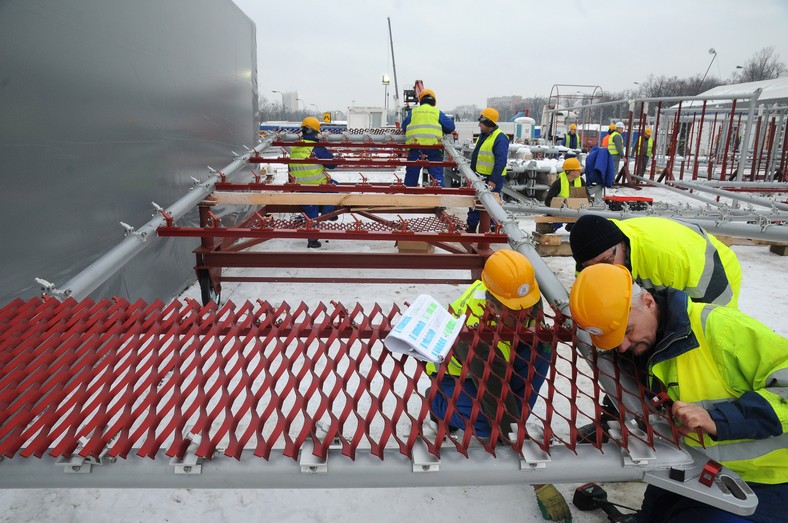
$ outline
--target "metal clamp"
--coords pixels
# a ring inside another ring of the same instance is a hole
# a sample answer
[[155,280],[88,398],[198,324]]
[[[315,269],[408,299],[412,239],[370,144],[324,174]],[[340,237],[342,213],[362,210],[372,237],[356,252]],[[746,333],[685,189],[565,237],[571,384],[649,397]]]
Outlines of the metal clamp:
[[416,440],[416,441],[412,449],[412,470],[414,473],[429,472],[438,472],[440,468],[440,459],[429,452],[426,443],[422,440]]
[[185,437],[191,442],[184,454],[183,458],[174,457],[170,459],[169,465],[174,467],[174,474],[186,474],[190,475],[201,474],[201,466],[203,459],[196,455],[196,451],[201,441],[201,436],[198,434],[190,434],[191,427],[187,427]]
[[[523,442],[522,452],[520,456],[520,470],[545,469],[551,460],[549,453],[545,451],[535,442],[533,438],[529,438]],[[529,427],[529,432],[533,433],[536,438],[543,439],[544,435],[543,427],[534,425]],[[512,431],[509,436],[513,441],[517,436],[516,425],[512,424]]]

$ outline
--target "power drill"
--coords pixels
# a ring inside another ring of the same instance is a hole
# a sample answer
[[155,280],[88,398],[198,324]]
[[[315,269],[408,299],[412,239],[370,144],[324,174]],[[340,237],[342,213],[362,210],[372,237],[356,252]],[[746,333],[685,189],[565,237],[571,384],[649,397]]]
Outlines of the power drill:
[[572,502],[580,511],[587,511],[599,509],[603,510],[607,516],[609,521],[620,523],[635,523],[637,520],[635,514],[623,514],[611,503],[607,499],[607,492],[601,487],[594,483],[588,483],[577,488],[574,493]]

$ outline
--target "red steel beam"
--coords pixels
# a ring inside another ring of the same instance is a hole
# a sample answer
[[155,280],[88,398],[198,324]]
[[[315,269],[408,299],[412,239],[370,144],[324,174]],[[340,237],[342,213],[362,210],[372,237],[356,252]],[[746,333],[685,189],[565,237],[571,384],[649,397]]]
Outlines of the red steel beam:
[[199,252],[207,268],[219,266],[230,268],[278,268],[282,267],[299,268],[325,268],[394,269],[466,270],[481,270],[487,258],[477,254],[450,254],[384,253],[294,252]]
[[205,228],[191,227],[162,226],[157,229],[158,235],[162,237],[190,237],[203,238],[208,237],[273,239],[278,238],[308,239],[318,235],[321,239],[336,240],[404,241],[421,241],[430,243],[441,242],[466,242],[507,243],[508,237],[504,234],[487,233],[483,234],[477,234],[462,232],[413,232],[349,230],[331,230],[316,228],[293,229],[239,228],[209,227]]
[[214,187],[218,191],[272,191],[318,193],[350,193],[357,192],[368,193],[428,195],[440,194],[445,195],[475,195],[475,189],[469,186],[454,188],[446,188],[438,186],[414,187],[409,187],[402,184],[349,184],[341,183],[336,185],[332,184],[312,185],[303,185],[292,183],[277,184],[277,185],[262,183],[241,183],[217,182]]
[[323,159],[315,158],[297,159],[281,157],[272,158],[252,157],[248,161],[253,164],[268,164],[272,163],[291,164],[310,164],[333,165],[357,168],[373,168],[407,166],[438,167],[456,167],[456,163],[452,161],[443,161],[409,160],[404,159],[398,160],[387,160],[377,161],[372,158],[363,158],[357,159],[345,158]]

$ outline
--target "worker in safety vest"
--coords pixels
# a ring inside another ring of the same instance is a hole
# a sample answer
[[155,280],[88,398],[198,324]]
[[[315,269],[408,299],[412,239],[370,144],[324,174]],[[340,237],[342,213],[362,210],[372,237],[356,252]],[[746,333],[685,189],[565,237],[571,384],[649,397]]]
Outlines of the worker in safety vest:
[[603,350],[618,349],[620,360],[636,366],[649,392],[664,392],[672,402],[666,415],[674,421],[686,444],[706,454],[738,474],[758,497],[757,509],[752,516],[742,517],[651,485],[647,487],[637,522],[698,522],[785,521],[785,500],[788,494],[788,339],[735,308],[692,302],[685,292],[670,288],[649,292],[634,284],[629,271],[621,265],[599,264],[582,271],[569,293],[571,315],[578,327],[587,331],[596,347]]
[[[435,145],[442,144],[443,134],[451,134],[455,129],[454,121],[435,107],[436,103],[436,96],[433,90],[425,89],[420,93],[419,98],[420,105],[413,108],[407,115],[402,124],[402,128],[405,132],[407,145]],[[432,162],[443,162],[443,149],[430,149],[410,148],[408,155],[408,161],[425,160]],[[404,184],[410,187],[419,186],[419,177],[422,170],[422,166],[407,165]],[[436,180],[439,186],[444,187],[443,166],[429,166],[428,171],[429,175]]]
[[639,136],[637,142],[635,150],[635,156],[640,158],[638,174],[642,176],[646,175],[648,165],[653,153],[654,141],[652,137],[652,128],[645,128],[643,136]]
[[604,136],[602,140],[601,147],[605,148],[606,150],[608,147],[609,141],[611,134],[615,131],[616,127],[614,123],[610,123],[608,130],[608,133]]
[[[336,165],[325,165],[318,163],[290,163],[288,167],[291,182],[303,185],[322,185],[334,182],[325,171],[326,167],[333,170]],[[291,147],[290,158],[301,160],[309,158],[326,159],[333,159],[334,155],[325,148],[321,146],[300,145]],[[310,116],[303,120],[301,126],[301,142],[317,142],[320,138],[319,134],[321,128],[319,120],[315,117]],[[334,213],[335,208],[331,206],[305,205],[301,207],[305,215],[312,220],[322,214]],[[307,248],[320,248],[322,244],[318,239],[308,239]]]
[[[481,113],[478,119],[480,131],[480,135],[477,140],[471,158],[470,168],[474,171],[485,181],[492,192],[500,194],[502,190],[506,173],[509,145],[509,139],[497,125],[499,117],[498,111],[491,107],[487,107]],[[466,232],[476,233],[480,219],[480,212],[473,207],[468,211]]]
[[[545,205],[549,207],[554,197],[565,198],[570,198],[570,188],[575,188],[586,187],[585,181],[581,178],[582,172],[582,166],[577,158],[572,157],[564,160],[562,167],[563,171],[558,174],[557,178],[550,187],[545,198]],[[588,193],[586,189],[586,197]]]
[[[452,358],[443,364],[444,373],[431,404],[431,419],[444,421],[451,432],[461,429],[472,430],[477,437],[488,438],[496,431],[499,440],[508,440],[513,424],[523,426],[538,397],[538,391],[548,373],[551,359],[551,347],[539,341],[534,332],[526,329],[541,321],[541,296],[532,265],[524,255],[512,250],[501,250],[492,254],[486,262],[480,279],[473,283],[450,307],[456,315],[467,314],[466,325],[480,334],[473,348],[461,340],[456,343]],[[544,518],[558,521],[571,519],[571,513],[563,497],[553,485],[533,485]],[[497,329],[497,322],[520,340],[513,352],[511,341],[503,340],[498,342],[493,356],[489,357],[490,346],[483,341],[484,333],[491,334]],[[499,406],[504,406],[500,423],[493,432],[491,422],[496,418]],[[427,364],[427,372],[436,380],[439,369],[433,364]],[[467,365],[466,380],[459,382],[463,365]],[[479,398],[480,382],[483,382],[485,394]],[[537,346],[531,370],[532,346]],[[453,398],[458,386],[462,389],[455,402]],[[508,382],[502,379],[510,375]],[[448,419],[448,410],[453,410]]]
[[615,130],[610,135],[607,147],[609,152],[613,159],[615,166],[615,172],[617,177],[620,170],[620,164],[625,152],[622,134],[624,127],[624,123],[620,121],[615,124]]
[[624,265],[630,270],[636,282],[648,289],[661,289],[669,287],[684,291],[695,302],[712,303],[722,305],[737,306],[742,274],[741,267],[734,252],[715,237],[697,225],[660,217],[641,217],[622,220],[608,219],[595,215],[583,215],[575,223],[570,234],[570,246],[579,271],[587,267],[602,263]]
[[576,124],[572,123],[569,128],[569,130],[563,139],[563,146],[572,149],[580,149],[581,147],[579,136],[577,134],[577,128]]

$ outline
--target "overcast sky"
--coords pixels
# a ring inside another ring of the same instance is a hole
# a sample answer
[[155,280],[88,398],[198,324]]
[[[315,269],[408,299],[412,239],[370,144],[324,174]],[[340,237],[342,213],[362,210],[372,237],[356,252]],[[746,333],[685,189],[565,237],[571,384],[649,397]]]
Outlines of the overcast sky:
[[321,111],[344,110],[351,105],[383,106],[385,94],[381,75],[390,74],[389,99],[393,105],[394,78],[386,17],[391,19],[399,92],[420,79],[437,93],[438,107],[448,110],[467,103],[484,107],[489,96],[549,96],[554,84],[598,84],[605,92],[636,88],[634,82],[644,82],[650,74],[685,77],[704,73],[712,60],[711,47],[718,53],[708,73],[723,79],[764,47],[774,45],[781,61],[788,64],[788,0],[661,0],[657,1],[579,0],[540,2],[529,0],[369,0],[270,2],[261,0],[233,0],[257,25],[259,92],[271,102],[281,102],[281,96],[270,91],[297,91],[305,107],[315,104]]

